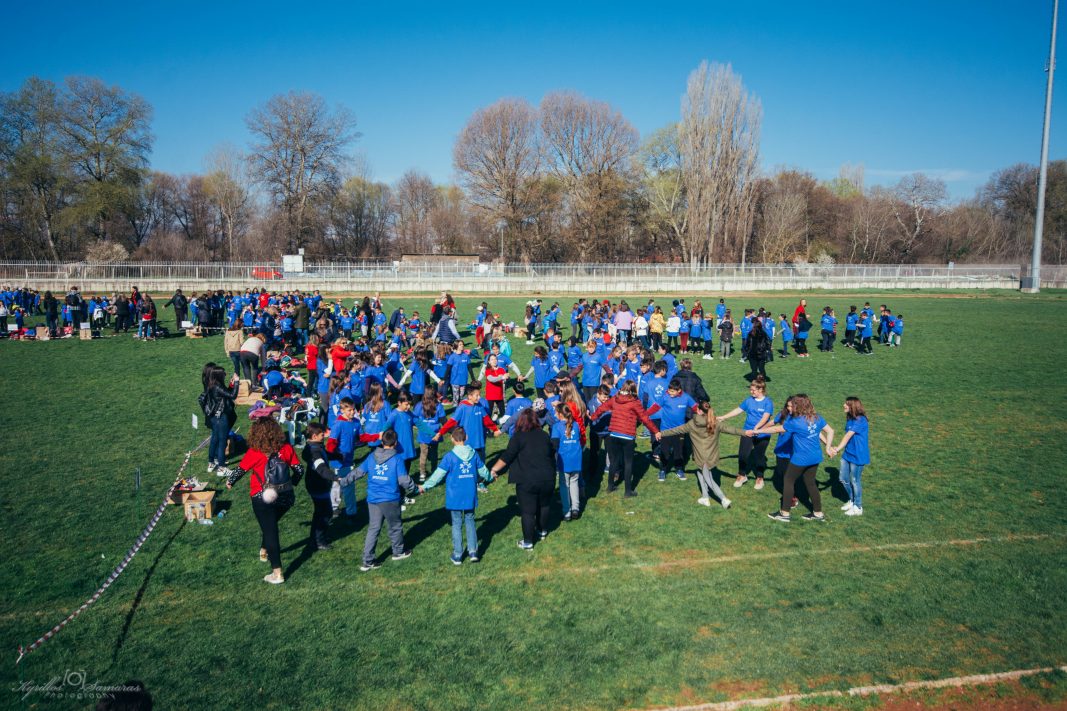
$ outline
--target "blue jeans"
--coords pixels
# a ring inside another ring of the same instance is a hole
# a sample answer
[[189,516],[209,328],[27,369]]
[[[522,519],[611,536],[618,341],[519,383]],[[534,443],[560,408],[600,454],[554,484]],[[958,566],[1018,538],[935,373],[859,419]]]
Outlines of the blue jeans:
[[226,464],[226,457],[225,452],[230,430],[230,426],[227,418],[223,417],[209,418],[208,422],[211,432],[211,439],[209,445],[209,463],[215,463],[221,466]]
[[459,559],[463,554],[463,529],[466,529],[467,550],[470,555],[477,556],[478,548],[474,514],[474,510],[450,510],[452,526],[453,557]]
[[839,478],[854,506],[858,508],[862,508],[862,491],[861,476],[865,465],[860,465],[842,460],[841,462]]

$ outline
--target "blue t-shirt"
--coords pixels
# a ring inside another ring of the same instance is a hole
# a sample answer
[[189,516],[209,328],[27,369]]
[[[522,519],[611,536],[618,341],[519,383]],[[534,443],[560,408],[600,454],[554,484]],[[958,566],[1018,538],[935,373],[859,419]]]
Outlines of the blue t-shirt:
[[506,419],[501,427],[504,432],[509,435],[513,435],[518,413],[523,410],[531,407],[533,403],[529,398],[516,396],[509,400],[505,407],[505,415]]
[[582,364],[581,383],[583,387],[592,387],[599,386],[601,382],[601,377],[604,375],[603,368],[605,361],[604,357],[598,352],[591,354],[587,352],[582,354]]
[[451,369],[449,380],[451,385],[466,386],[469,382],[469,376],[470,354],[465,351],[449,355],[447,362]]
[[[743,429],[748,430],[754,428],[765,415],[769,417],[773,415],[774,409],[774,404],[770,397],[765,396],[762,400],[757,400],[750,396],[738,406],[746,413],[746,418],[744,424]],[[769,438],[769,435],[757,435],[755,439]]]
[[489,416],[490,408],[486,399],[481,399],[476,403],[472,404],[465,400],[460,403],[453,412],[452,417],[461,426],[465,429],[467,436],[466,444],[476,450],[483,448],[486,442],[484,418]]
[[846,317],[846,331],[855,331],[857,326],[858,318],[858,314],[854,312],[850,312]]
[[869,316],[868,318],[864,319],[859,322],[859,327],[861,330],[861,338],[870,338],[872,335],[872,320]]
[[793,333],[790,325],[787,320],[783,319],[780,322],[780,328],[783,342],[790,342],[793,338]]
[[567,425],[564,421],[558,420],[552,425],[551,438],[558,441],[557,466],[565,473],[582,472],[582,459],[583,451],[580,439],[580,426],[576,423],[572,424],[569,437],[566,432]]
[[534,383],[536,388],[543,388],[546,383],[553,378],[558,371],[553,365],[550,359],[543,359],[535,357],[532,361],[532,366],[534,373]]
[[418,402],[414,407],[413,412],[417,433],[417,440],[419,444],[432,444],[434,437],[445,419],[445,409],[439,402],[435,410],[428,413],[424,410],[422,402]]
[[892,332],[898,335],[902,335],[904,328],[904,323],[902,317],[896,316],[893,323]]
[[865,415],[857,418],[846,420],[845,432],[853,432],[842,453],[842,459],[853,464],[866,465],[870,463],[870,458],[868,434],[868,421]]
[[411,411],[405,412],[394,410],[387,425],[387,429],[391,428],[397,433],[397,441],[396,448],[401,457],[405,460],[409,460],[415,457],[416,455],[412,432],[413,424],[413,414]]
[[688,412],[697,405],[692,397],[685,392],[681,392],[678,396],[673,397],[665,392],[656,403],[662,408],[656,413],[660,420],[660,428],[664,430],[683,425],[686,421]]
[[[387,402],[383,402],[381,409],[376,412],[367,407],[362,410],[362,423],[364,432],[370,434],[380,433],[386,430],[392,414],[392,408]],[[373,447],[377,446],[377,441],[369,445]]]
[[[646,375],[639,391],[642,403],[646,408],[656,403],[665,395],[669,381],[666,377],[650,376]],[[651,419],[659,419],[659,413],[650,416]]]
[[477,481],[479,470],[485,466],[476,452],[472,453],[470,459],[464,460],[453,451],[449,451],[442,460],[438,468],[446,471],[445,487],[445,506],[446,510],[467,511],[473,510],[478,506],[477,489]]
[[803,417],[791,417],[783,423],[784,429],[792,435],[793,452],[790,463],[804,467],[819,464],[822,460],[822,450],[819,437],[822,430],[826,425],[826,421],[817,414],[815,419],[811,421]]
[[380,463],[376,462],[373,454],[365,459],[359,467],[368,477],[367,503],[382,503],[399,501],[401,497],[399,480],[401,476],[406,476],[406,465],[402,456],[397,454]]
[[722,303],[716,305],[715,310],[716,315],[717,319],[721,320],[725,316],[726,310],[726,305]]
[[836,318],[828,314],[824,314],[821,318],[821,331],[831,332],[835,329],[838,322]]
[[[792,454],[792,434],[787,431],[778,434],[774,452],[777,458],[782,459],[789,459]],[[775,424],[781,424],[783,419],[779,416],[774,419]]]

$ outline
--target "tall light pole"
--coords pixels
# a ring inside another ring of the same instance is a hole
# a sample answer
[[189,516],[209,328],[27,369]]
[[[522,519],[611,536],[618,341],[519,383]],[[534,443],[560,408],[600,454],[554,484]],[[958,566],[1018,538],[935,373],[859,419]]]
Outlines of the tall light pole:
[[1042,250],[1043,227],[1047,178],[1048,150],[1055,64],[1056,34],[1058,14],[1058,0],[1053,0],[1053,13],[1047,84],[1043,131],[1039,172],[1038,193],[1033,249],[1030,276],[1023,284],[1023,291],[1036,294],[1040,289],[1040,273]]

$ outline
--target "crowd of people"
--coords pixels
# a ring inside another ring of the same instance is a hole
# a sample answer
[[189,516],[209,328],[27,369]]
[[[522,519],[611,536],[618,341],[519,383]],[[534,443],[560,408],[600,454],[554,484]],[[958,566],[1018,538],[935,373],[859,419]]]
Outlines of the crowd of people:
[[[835,443],[835,432],[805,393],[790,394],[779,409],[769,397],[765,367],[774,337],[783,339],[779,357],[807,356],[806,339],[814,328],[803,299],[791,317],[747,308],[736,322],[724,299],[706,313],[698,300],[688,309],[681,298],[664,307],[651,301],[633,311],[626,302],[578,300],[569,312],[569,333],[559,303],[528,302],[523,323],[505,322],[483,301],[462,327],[453,297],[442,293],[425,317],[396,308],[388,316],[379,297],[366,297],[350,309],[316,295],[248,293],[223,301],[227,320],[224,343],[234,374],[211,362],[204,368],[201,403],[213,434],[208,467],[232,485],[247,474],[252,507],[262,531],[260,558],[272,566],[266,582],[283,583],[278,522],[295,502],[295,488],[302,478],[314,508],[308,545],[330,549],[329,530],[336,517],[357,515],[356,481],[366,477],[369,520],[360,569],[378,568],[377,543],[384,526],[396,561],[410,556],[403,539],[403,511],[427,490],[443,485],[452,523],[452,564],[480,559],[473,512],[486,485],[504,473],[515,487],[522,526],[519,548],[530,550],[548,535],[550,511],[558,497],[563,522],[575,522],[585,515],[590,488],[637,497],[636,442],[650,439],[649,459],[658,481],[685,480],[688,462],[695,464],[699,505],[730,507],[718,468],[722,434],[739,438],[735,488],[763,489],[770,476],[782,494],[770,518],[785,523],[806,492],[807,521],[826,522],[814,476],[825,457],[841,456],[840,482],[847,494],[845,515],[862,516],[862,471],[870,461],[866,412],[855,396],[844,400],[844,436]],[[226,467],[225,444],[237,415],[233,405],[242,373],[270,397],[289,387],[317,400],[316,415],[297,439],[273,417],[256,418],[247,437],[248,450],[234,469]],[[717,414],[693,365],[693,358],[731,357],[735,331],[742,360],[753,364],[748,396],[735,408]],[[844,345],[869,353],[876,323],[887,345],[898,345],[904,319],[882,306],[877,316],[867,303],[862,310],[852,307],[845,321]],[[821,350],[832,350],[838,341],[836,314],[827,306],[819,320]],[[513,361],[509,333],[535,346],[528,368]],[[499,456],[487,457],[486,440],[502,435],[510,439]],[[775,463],[770,474],[767,451],[774,440]],[[743,425],[731,428],[726,421],[744,414]],[[442,458],[439,449],[446,438],[452,446]]]

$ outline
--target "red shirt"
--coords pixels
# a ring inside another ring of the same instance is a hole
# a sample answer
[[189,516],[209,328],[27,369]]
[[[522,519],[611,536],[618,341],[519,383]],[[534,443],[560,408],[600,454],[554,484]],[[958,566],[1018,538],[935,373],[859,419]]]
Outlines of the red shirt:
[[338,346],[336,346],[331,349],[330,354],[332,361],[334,374],[340,374],[344,370],[347,359],[352,355],[352,352]]
[[[260,494],[263,490],[265,471],[268,456],[257,450],[249,449],[242,458],[238,468],[250,472],[250,496],[254,497]],[[299,460],[293,448],[287,443],[282,446],[278,455],[288,464],[295,466],[299,464]]]
[[318,353],[318,346],[310,343],[305,347],[306,370],[310,371],[317,371]]
[[[486,380],[485,387],[485,392],[486,400],[491,402],[496,401],[502,401],[504,398],[504,388],[507,378],[507,370],[498,366],[497,368],[486,368],[484,375]],[[501,378],[494,382],[495,378]]]

